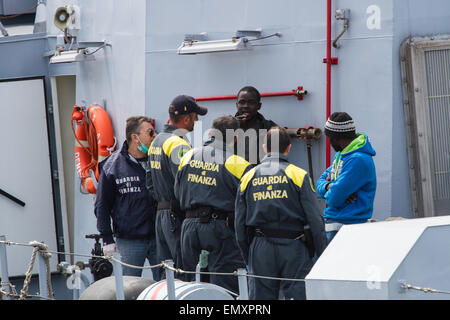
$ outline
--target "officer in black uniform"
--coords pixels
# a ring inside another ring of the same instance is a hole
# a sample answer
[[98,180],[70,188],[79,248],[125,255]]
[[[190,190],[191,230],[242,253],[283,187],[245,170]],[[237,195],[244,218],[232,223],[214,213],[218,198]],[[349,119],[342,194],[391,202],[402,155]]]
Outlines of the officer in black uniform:
[[[235,227],[238,244],[242,251],[250,270],[255,275],[287,278],[304,279],[312,266],[312,258],[316,252],[318,257],[326,247],[326,241],[323,218],[319,209],[311,180],[307,172],[287,161],[287,157],[291,146],[289,137],[285,129],[280,127],[276,127],[269,130],[263,147],[266,154],[261,164],[252,169],[242,177],[236,201],[236,208]],[[249,291],[250,299],[279,299],[280,284],[286,299],[305,299],[304,281],[283,281],[250,277],[249,282]]]
[[[234,134],[240,124],[232,115],[218,117],[214,120],[210,134],[211,139],[205,143],[203,147],[190,150],[182,159],[175,181],[175,195],[180,202],[181,209],[186,211],[186,218],[183,222],[181,238],[183,265],[185,270],[194,271],[196,267],[201,250],[208,250],[208,271],[213,272],[231,273],[240,268],[245,268],[245,264],[237,245],[234,233],[234,208],[237,189],[242,175],[251,167],[250,163],[241,157],[233,154],[233,148],[236,138]],[[212,274],[209,281],[234,292],[238,292],[238,277],[225,275],[219,276]]]
[[188,131],[192,131],[194,127],[194,123],[198,120],[198,115],[205,115],[208,109],[198,106],[194,98],[186,95],[179,95],[174,99],[169,107],[169,112],[170,118],[169,123],[164,126],[164,130],[156,136],[150,147],[149,152],[150,175],[147,175],[148,181],[147,185],[150,186],[154,199],[158,202],[155,227],[156,229],[156,242],[158,262],[170,259],[174,261],[175,267],[182,268],[181,250],[180,245],[181,224],[185,214],[180,210],[178,202],[174,195],[174,186],[175,176],[182,157],[187,151],[191,149],[191,146],[185,135]]

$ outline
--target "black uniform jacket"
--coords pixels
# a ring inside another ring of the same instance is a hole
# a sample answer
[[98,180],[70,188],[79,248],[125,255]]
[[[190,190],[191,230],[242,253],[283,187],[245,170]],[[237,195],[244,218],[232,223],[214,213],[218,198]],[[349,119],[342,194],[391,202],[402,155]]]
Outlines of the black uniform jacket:
[[242,251],[244,257],[248,257],[249,246],[247,242],[247,227],[264,228],[282,230],[297,231],[301,232],[307,223],[310,227],[313,235],[314,243],[318,256],[325,249],[326,241],[323,217],[319,209],[314,188],[308,173],[304,170],[288,162],[286,156],[278,153],[269,153],[263,159],[261,164],[248,171],[242,178],[236,201],[235,227],[238,244]]
[[175,178],[181,159],[186,152],[191,149],[191,146],[187,139],[183,134],[183,130],[170,125],[165,125],[164,129],[153,141],[149,149],[149,153],[150,174],[148,178],[147,184],[150,188],[155,200],[159,202],[175,200],[174,191],[174,186]]
[[234,212],[235,200],[237,189],[239,185],[240,179],[247,170],[251,167],[250,163],[241,157],[233,154],[233,150],[229,148],[221,141],[214,141],[215,140],[206,143],[203,147],[190,150],[182,159],[177,175],[175,183],[175,195],[180,202],[180,206],[182,210],[186,210],[201,206],[210,206],[222,211]]

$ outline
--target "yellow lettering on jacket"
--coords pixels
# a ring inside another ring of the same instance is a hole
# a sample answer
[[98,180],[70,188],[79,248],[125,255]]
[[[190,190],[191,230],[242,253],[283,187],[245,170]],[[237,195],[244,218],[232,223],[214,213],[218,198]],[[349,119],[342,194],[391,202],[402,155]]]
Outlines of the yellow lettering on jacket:
[[266,176],[254,178],[252,181],[252,185],[255,186],[264,185],[279,184],[284,183],[288,183],[288,180],[286,176],[282,175],[278,176]]
[[161,169],[161,163],[162,162],[158,161],[151,160],[150,163],[152,169],[162,170]]
[[253,197],[254,201],[267,200],[277,199],[288,198],[287,191],[285,190],[267,190],[269,191],[265,191],[257,192],[253,193]]
[[150,149],[149,154],[154,155],[162,155],[162,148],[160,147],[155,147],[151,146]]
[[204,170],[211,171],[219,172],[219,165],[217,164],[205,162],[197,160],[191,160],[189,164],[190,164],[191,167]]
[[190,182],[195,183],[212,186],[217,186],[216,179],[216,178],[189,173],[187,181]]

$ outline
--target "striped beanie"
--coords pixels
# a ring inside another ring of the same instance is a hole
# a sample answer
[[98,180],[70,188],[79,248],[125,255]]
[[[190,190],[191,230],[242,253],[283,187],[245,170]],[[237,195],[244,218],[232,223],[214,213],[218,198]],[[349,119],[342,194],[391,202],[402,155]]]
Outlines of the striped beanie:
[[353,119],[345,112],[334,112],[327,121],[325,125],[325,133],[327,136],[334,135],[343,136],[354,135],[356,131],[355,125]]

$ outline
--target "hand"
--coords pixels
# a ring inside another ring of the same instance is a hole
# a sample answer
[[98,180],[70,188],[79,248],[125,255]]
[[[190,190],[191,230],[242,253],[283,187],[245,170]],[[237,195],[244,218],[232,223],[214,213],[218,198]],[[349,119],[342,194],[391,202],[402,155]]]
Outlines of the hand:
[[241,121],[245,122],[247,120],[248,116],[248,114],[240,114],[234,117],[239,121]]
[[105,256],[111,256],[115,253],[118,253],[118,251],[115,243],[111,243],[103,246],[103,251]]
[[331,181],[331,178],[329,173],[327,173],[326,181]]
[[334,183],[329,183],[329,185],[328,183],[326,187],[325,188],[327,192],[333,184]]
[[347,204],[355,202],[357,198],[356,196],[356,192],[352,194],[346,199],[346,202]]

